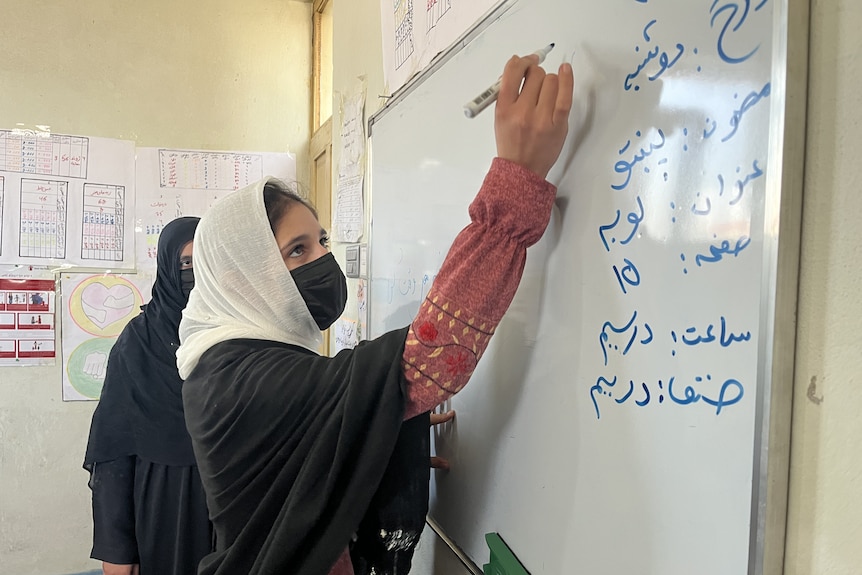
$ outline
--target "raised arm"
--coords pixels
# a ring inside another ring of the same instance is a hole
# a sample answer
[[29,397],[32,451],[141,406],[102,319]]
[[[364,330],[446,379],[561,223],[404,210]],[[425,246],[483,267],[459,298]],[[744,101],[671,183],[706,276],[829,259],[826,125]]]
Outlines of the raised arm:
[[547,225],[555,198],[556,188],[544,179],[559,156],[568,131],[568,118],[572,103],[573,75],[570,65],[562,65],[558,75],[546,75],[533,55],[525,58],[513,57],[506,66],[496,107],[495,129],[498,157],[494,159],[481,189],[469,209],[471,222],[456,238],[409,331],[401,364],[408,382],[407,419],[431,409],[463,388],[472,374],[499,322],[511,303],[520,281],[526,260],[526,249],[540,239]]

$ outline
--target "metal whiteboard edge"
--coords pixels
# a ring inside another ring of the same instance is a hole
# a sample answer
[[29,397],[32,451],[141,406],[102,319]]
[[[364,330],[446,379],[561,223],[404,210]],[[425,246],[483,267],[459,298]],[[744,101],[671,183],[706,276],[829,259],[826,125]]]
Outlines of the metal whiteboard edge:
[[779,118],[770,125],[768,181],[763,210],[763,257],[765,264],[762,271],[760,333],[765,334],[758,343],[758,386],[756,400],[755,438],[753,463],[748,571],[750,575],[779,575],[783,572],[789,475],[790,441],[796,338],[796,322],[805,148],[809,21],[809,0],[783,0],[775,3],[772,78],[773,91],[772,116]]
[[370,138],[373,131],[373,125],[408,95],[418,87],[429,77],[464,48],[468,44],[516,4],[520,0],[505,0],[497,6],[488,11],[475,25],[464,33],[450,46],[436,56],[426,68],[415,75],[396,91],[383,107],[368,119],[367,133]]
[[373,144],[370,134],[366,137],[366,148],[364,182],[364,197],[367,222],[367,241],[366,260],[365,295],[366,306],[365,315],[366,329],[364,334],[365,340],[370,340],[382,334],[371,335],[371,321],[373,305],[372,289],[373,267],[373,250],[372,250],[374,234],[373,205],[373,174],[372,170],[373,160]]
[[432,517],[426,516],[426,523],[435,533],[449,548],[457,557],[460,562],[474,575],[483,575],[483,572],[455,542],[447,536],[438,523]]

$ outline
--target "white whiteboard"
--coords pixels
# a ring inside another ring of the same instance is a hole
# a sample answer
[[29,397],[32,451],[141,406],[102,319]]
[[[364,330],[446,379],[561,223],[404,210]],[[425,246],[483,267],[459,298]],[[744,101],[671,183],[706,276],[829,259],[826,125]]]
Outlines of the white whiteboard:
[[565,57],[573,62],[577,85],[570,140],[549,180],[559,183],[558,203],[544,239],[530,250],[521,287],[470,384],[452,402],[458,424],[437,438],[438,453],[451,459],[452,471],[434,476],[431,516],[476,563],[488,558],[483,534],[498,531],[533,575],[573,573],[606,574],[719,575],[762,572],[767,495],[779,503],[767,511],[783,518],[781,487],[766,494],[763,474],[776,462],[763,459],[776,434],[769,432],[773,363],[793,361],[772,351],[792,347],[793,333],[776,333],[776,319],[796,304],[777,309],[778,284],[795,294],[795,267],[777,279],[779,245],[792,257],[798,238],[798,215],[786,199],[787,174],[801,169],[784,156],[790,129],[801,139],[803,122],[786,120],[787,0],[605,0],[524,0],[508,2],[371,121],[371,273],[369,330],[372,337],[410,322],[458,231],[468,222],[467,210],[494,155],[493,110],[466,120],[461,107],[494,80],[509,56],[557,42],[545,66],[552,69]]

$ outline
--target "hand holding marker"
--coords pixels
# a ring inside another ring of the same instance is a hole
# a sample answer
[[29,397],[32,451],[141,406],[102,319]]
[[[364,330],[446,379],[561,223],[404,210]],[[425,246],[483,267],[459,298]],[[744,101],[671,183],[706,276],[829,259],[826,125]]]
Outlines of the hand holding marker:
[[[480,95],[466,104],[464,108],[465,115],[469,118],[473,118],[486,108],[497,100],[500,90],[502,77]],[[532,54],[538,56],[538,64],[542,64],[546,57],[554,47],[556,43],[552,43]]]

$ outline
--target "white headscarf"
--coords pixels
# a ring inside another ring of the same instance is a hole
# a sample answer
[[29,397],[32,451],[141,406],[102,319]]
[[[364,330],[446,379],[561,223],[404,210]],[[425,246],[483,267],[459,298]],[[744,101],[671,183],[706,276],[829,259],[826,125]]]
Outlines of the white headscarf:
[[180,377],[186,379],[196,366],[202,354],[219,342],[241,338],[272,340],[296,345],[315,351],[321,343],[321,333],[298,290],[284,262],[268,221],[263,198],[264,184],[275,179],[266,178],[225,197],[207,211],[197,228],[194,241],[194,265],[195,285],[183,314],[179,330],[181,344],[176,354]]

